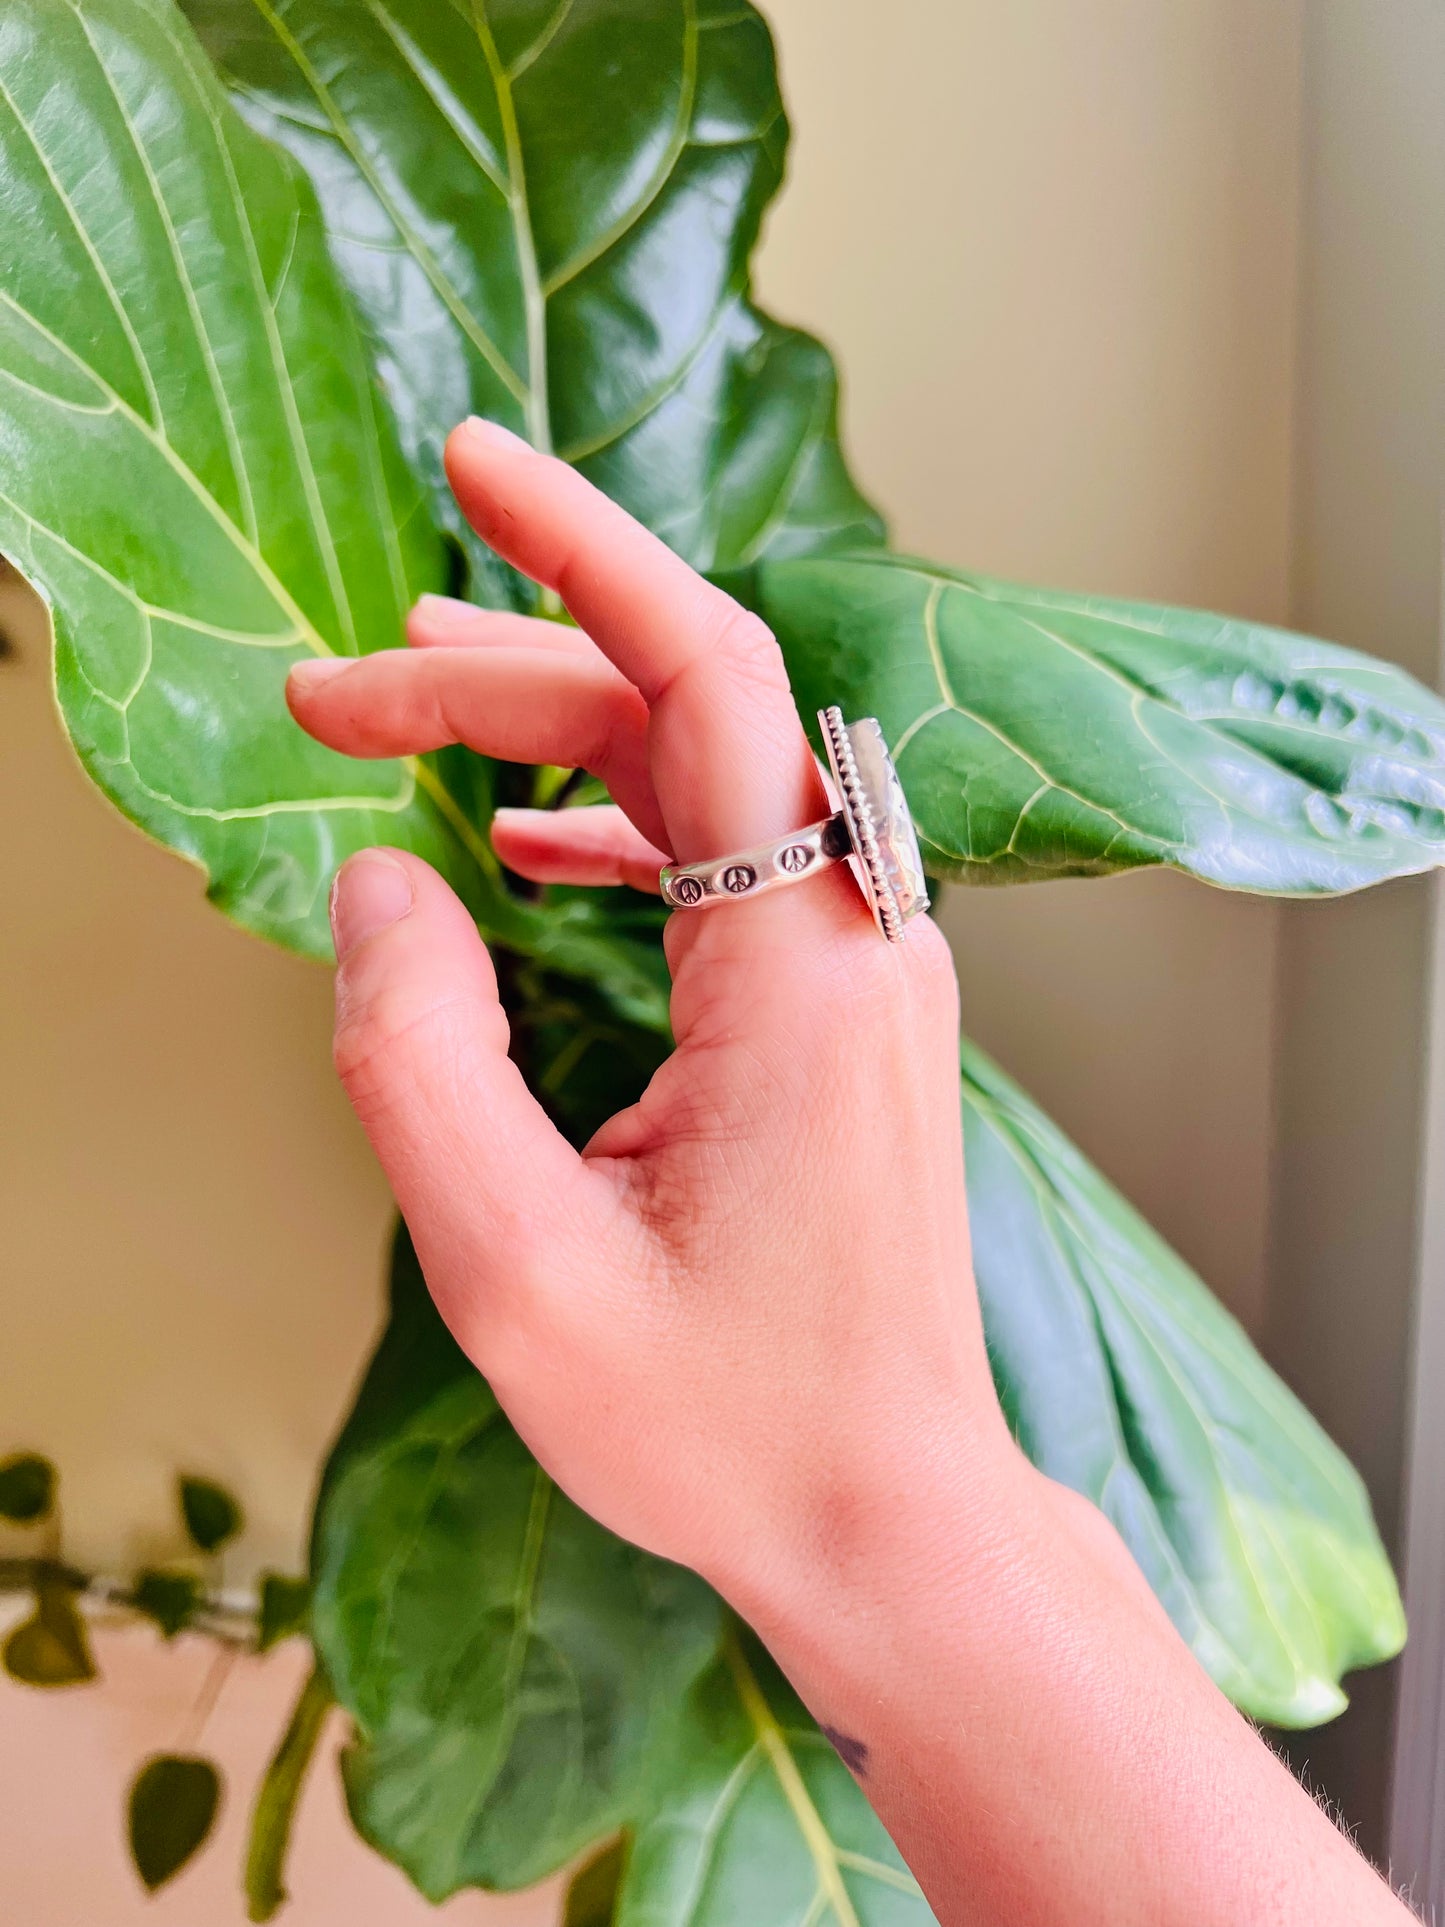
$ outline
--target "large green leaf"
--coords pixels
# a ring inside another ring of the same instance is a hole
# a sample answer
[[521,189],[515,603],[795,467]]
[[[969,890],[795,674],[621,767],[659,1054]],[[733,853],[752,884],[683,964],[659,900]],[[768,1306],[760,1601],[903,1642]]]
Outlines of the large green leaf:
[[140,825],[205,869],[212,898],[245,925],[317,955],[329,952],[324,890],[333,868],[350,850],[378,840],[409,846],[435,862],[490,924],[507,921],[491,858],[429,762],[356,762],[320,748],[289,721],[281,696],[287,666],[308,651],[354,653],[396,642],[411,597],[443,581],[444,555],[383,415],[344,292],[329,262],[312,196],[299,170],[243,126],[169,0],[6,0],[0,26],[0,547],[41,591],[54,613],[57,689],[65,722],[94,780]]
[[353,1816],[361,1832],[436,1901],[466,1885],[512,1888],[532,1882],[619,1826],[634,1834],[617,1916],[622,1926],[783,1927],[805,1917],[849,1927],[911,1927],[933,1918],[855,1781],[763,1654],[733,1631],[723,1636],[719,1604],[693,1576],[637,1551],[591,1522],[554,1489],[501,1416],[493,1396],[440,1324],[403,1233],[396,1248],[391,1322],[324,1480],[314,1536],[312,1630],[335,1691],[359,1730],[342,1763]]
[[505,578],[457,520],[439,463],[443,437],[469,411],[493,416],[574,463],[702,569],[878,539],[882,526],[848,479],[836,441],[836,373],[818,343],[763,316],[747,299],[748,261],[763,210],[781,177],[787,131],[766,25],[742,0],[255,0],[185,0],[191,15],[253,123],[287,146],[309,171],[321,199],[335,254],[373,329],[383,378],[413,461],[432,486],[436,508],[480,564],[479,599],[521,599],[531,590]]
[[851,714],[876,714],[893,746],[930,870],[971,881],[1019,881],[1168,864],[1232,889],[1301,893],[1342,892],[1445,862],[1445,703],[1397,668],[1313,639],[1214,615],[1019,588],[907,558],[873,554],[764,563],[736,584],[779,634],[804,714],[836,701]]
[[1024,1450],[1042,1470],[1095,1501],[1119,1529],[1153,1588],[1216,1681],[1246,1712],[1282,1726],[1315,1725],[1343,1709],[1342,1673],[1393,1656],[1405,1638],[1402,1609],[1360,1479],[1195,1275],[984,1053],[966,1044],[962,1056],[964,1122],[974,1258],[991,1360],[1003,1405]]
[[617,1009],[655,1026],[665,1021],[665,995],[647,945],[614,939],[598,905],[573,901],[554,914],[509,896],[481,831],[491,808],[489,765],[465,751],[399,761],[359,762],[321,748],[291,722],[281,694],[287,667],[308,652],[356,653],[399,643],[409,601],[445,580],[446,558],[374,386],[347,296],[330,262],[312,192],[298,167],[242,124],[170,0],[6,0],[0,25],[0,546],[46,596],[54,615],[57,689],[64,721],[92,777],[139,825],[204,868],[211,897],[243,925],[312,955],[330,955],[325,893],[335,867],[350,851],[379,841],[414,849],[447,875],[492,937],[602,982]]
[[610,1536],[556,1491],[510,1428],[488,1388],[451,1339],[433,1308],[404,1234],[396,1246],[391,1323],[327,1470],[314,1528],[312,1632],[338,1699],[355,1718],[358,1738],[343,1760],[348,1797],[357,1827],[435,1900],[468,1884],[515,1888],[539,1878],[637,1812],[648,1772],[680,1702],[717,1647],[718,1605],[701,1581]]
[[936,1918],[860,1788],[756,1642],[729,1633],[720,1659],[693,1691],[671,1750],[660,1759],[653,1804],[636,1832],[624,1873],[614,1927],[795,1927],[925,1927]]

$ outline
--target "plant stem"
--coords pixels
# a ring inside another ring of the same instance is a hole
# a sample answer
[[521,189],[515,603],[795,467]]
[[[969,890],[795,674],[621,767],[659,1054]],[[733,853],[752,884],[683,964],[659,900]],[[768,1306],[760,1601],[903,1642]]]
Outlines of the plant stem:
[[183,1753],[195,1751],[238,1655],[237,1646],[221,1643],[213,1656],[200,1690],[187,1718],[185,1728],[177,1750]]
[[304,1778],[334,1698],[321,1668],[316,1664],[305,1683],[288,1726],[263,1778],[253,1813],[245,1875],[249,1921],[264,1922],[271,1920],[287,1897],[282,1877],[296,1808]]
[[[0,1595],[35,1593],[43,1583],[63,1587],[75,1595],[77,1605],[91,1614],[137,1612],[133,1587],[120,1579],[86,1572],[55,1558],[0,1557]],[[258,1605],[251,1592],[217,1589],[203,1594],[187,1630],[206,1634],[227,1646],[249,1651],[255,1644]]]
[[552,793],[546,807],[556,810],[566,807],[570,800],[589,779],[589,774],[585,769],[575,768],[570,771]]

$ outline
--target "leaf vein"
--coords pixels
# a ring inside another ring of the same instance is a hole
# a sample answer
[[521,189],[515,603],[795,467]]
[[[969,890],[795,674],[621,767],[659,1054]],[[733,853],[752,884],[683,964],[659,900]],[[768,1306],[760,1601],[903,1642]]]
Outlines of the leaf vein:
[[630,208],[550,274],[542,285],[545,297],[552,297],[626,237],[656,201],[671,178],[686,147],[695,102],[698,70],[698,28],[695,0],[684,0],[683,58],[677,111],[670,137],[652,177]]
[[21,111],[4,80],[0,77],[0,96],[37,158],[55,195],[60,202],[104,290],[129,345],[149,401],[157,426],[163,426],[163,412],[154,376],[133,324],[94,241],[58,176],[36,133]]
[[145,175],[148,188],[164,232],[220,418],[247,533],[252,541],[257,540],[257,520],[251,482],[235,418],[180,240],[153,165],[132,115],[125,105],[76,0],[69,0]]

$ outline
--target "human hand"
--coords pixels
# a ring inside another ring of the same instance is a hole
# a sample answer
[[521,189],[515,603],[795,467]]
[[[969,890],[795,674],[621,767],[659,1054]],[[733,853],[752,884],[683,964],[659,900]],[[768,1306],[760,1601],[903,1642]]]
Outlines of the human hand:
[[[799,888],[671,921],[666,932],[677,1048],[638,1103],[609,1121],[580,1155],[561,1138],[507,1056],[508,1032],[488,954],[462,904],[418,858],[372,850],[344,865],[334,892],[338,1070],[395,1189],[440,1311],[541,1463],[579,1504],[628,1539],[699,1570],[756,1625],[844,1752],[947,1927],[1037,1927],[1063,1917],[1094,1927],[1232,1927],[1404,1920],[1404,1911],[1197,1667],[1102,1514],[1032,1472],[1010,1441],[991,1385],[969,1265],[956,1056],[956,989],[945,944],[924,918],[898,946],[881,941],[859,892],[840,868]],[[504,863],[537,880],[654,884],[665,853],[697,861],[779,836],[823,815],[826,802],[770,635],[570,470],[490,425],[470,422],[450,439],[448,471],[468,519],[503,556],[561,596],[580,629],[428,599],[412,614],[409,650],[298,666],[287,689],[295,715],[316,737],[351,755],[407,755],[459,741],[503,759],[584,767],[604,779],[621,808],[498,815],[493,840]]]
[[[364,852],[341,870],[332,902],[338,954],[336,1064],[401,1204],[438,1307],[541,1463],[580,1505],[627,1538],[700,1570],[739,1604],[757,1604],[788,1568],[861,1553],[929,1463],[947,1455],[958,1487],[989,1494],[1015,1457],[992,1392],[969,1270],[956,1052],[956,985],[944,940],[920,917],[902,944],[885,944],[845,868],[758,901],[673,917],[667,931],[676,1049],[638,1104],[614,1117],[580,1156],[556,1132],[507,1055],[508,1033],[487,951],[458,899],[422,861],[396,852]],[[508,867],[542,881],[655,883],[663,861],[704,859],[789,832],[828,812],[776,645],[763,627],[569,469],[489,424],[467,423],[448,444],[448,474],[472,525],[507,559],[560,596],[579,628],[425,599],[410,620],[410,650],[299,665],[287,689],[295,717],[317,738],[350,755],[393,757],[460,741],[502,759],[584,767],[605,781],[621,808],[498,814],[494,844]]]

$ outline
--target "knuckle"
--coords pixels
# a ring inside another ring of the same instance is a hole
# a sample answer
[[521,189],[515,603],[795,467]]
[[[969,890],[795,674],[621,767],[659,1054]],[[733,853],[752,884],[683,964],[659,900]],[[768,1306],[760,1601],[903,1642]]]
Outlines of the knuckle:
[[341,1010],[333,1037],[333,1065],[357,1110],[388,1109],[401,1088],[412,1080],[408,1061],[413,1031],[427,1019],[407,1001],[391,993],[376,998],[360,1009]]
[[710,651],[725,658],[730,668],[757,685],[787,691],[788,681],[781,651],[772,632],[758,615],[725,596],[714,604],[709,618],[704,625],[704,639]]
[[648,718],[647,707],[639,692],[620,676],[608,680],[603,700],[594,706],[584,726],[586,732],[578,746],[581,766],[605,783],[620,769],[635,761],[646,741]]

